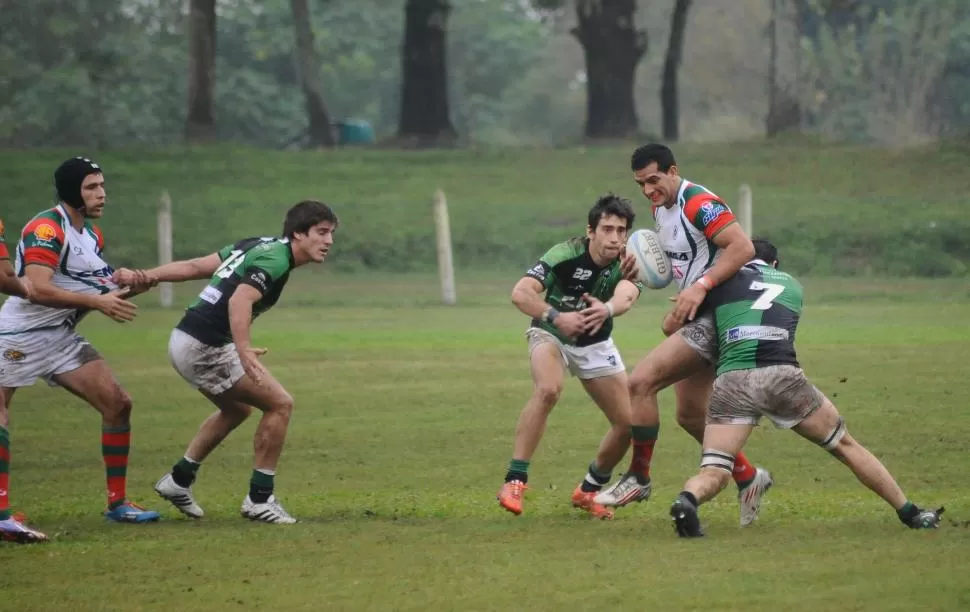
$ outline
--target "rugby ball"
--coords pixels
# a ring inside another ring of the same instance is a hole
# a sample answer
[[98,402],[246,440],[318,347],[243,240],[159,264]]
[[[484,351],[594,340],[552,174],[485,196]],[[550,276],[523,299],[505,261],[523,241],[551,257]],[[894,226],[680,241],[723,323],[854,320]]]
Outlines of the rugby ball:
[[641,229],[632,233],[627,241],[626,252],[635,256],[638,273],[638,279],[647,287],[653,289],[661,289],[669,285],[673,277],[672,267],[669,258],[663,248],[656,232],[648,229]]

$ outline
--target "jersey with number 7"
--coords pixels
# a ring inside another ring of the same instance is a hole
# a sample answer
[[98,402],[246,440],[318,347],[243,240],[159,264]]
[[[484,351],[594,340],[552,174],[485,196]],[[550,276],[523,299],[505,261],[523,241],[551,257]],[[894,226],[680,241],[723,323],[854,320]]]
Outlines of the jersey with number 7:
[[778,365],[791,365],[799,367],[794,347],[795,335],[803,304],[803,289],[800,283],[787,273],[777,270],[759,259],[745,265],[734,276],[711,291],[708,296],[706,306],[713,309],[719,344],[718,375],[735,370],[743,370]]
[[253,320],[276,304],[294,266],[292,251],[288,238],[257,237],[244,239],[217,252],[222,262],[205,288],[188,308],[177,328],[209,346],[223,346],[232,342],[228,308],[229,301],[239,284],[247,284],[257,289],[263,296],[253,304],[252,315]]

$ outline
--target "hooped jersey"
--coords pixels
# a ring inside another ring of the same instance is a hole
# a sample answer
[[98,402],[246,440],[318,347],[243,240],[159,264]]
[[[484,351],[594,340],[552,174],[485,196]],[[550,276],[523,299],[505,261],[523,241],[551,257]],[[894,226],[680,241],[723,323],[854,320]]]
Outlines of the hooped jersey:
[[674,278],[680,291],[688,287],[713,265],[719,254],[719,250],[712,240],[719,232],[737,220],[727,204],[715,194],[702,186],[683,179],[674,204],[671,208],[654,205],[652,211],[656,224],[656,229],[662,245],[671,262]]
[[213,275],[209,283],[189,307],[177,327],[201,342],[213,346],[223,346],[232,342],[229,318],[229,301],[239,284],[247,284],[257,289],[263,296],[252,306],[252,321],[276,304],[289,278],[289,273],[295,265],[288,238],[254,237],[241,240],[220,250],[218,254],[222,262]]
[[1,218],[0,220],[0,260],[9,259],[9,252],[6,245],[5,240],[5,227]]
[[759,259],[745,265],[731,278],[715,288],[708,295],[706,304],[713,309],[719,344],[718,375],[735,370],[744,370],[777,365],[798,365],[794,343],[803,303],[803,289],[800,283],[790,275],[776,269]]
[[[588,307],[582,296],[587,294],[604,302],[612,298],[615,290],[622,278],[619,259],[614,260],[604,267],[597,266],[589,252],[589,240],[584,237],[577,237],[557,245],[548,250],[525,275],[540,282],[545,290],[545,301],[559,312],[575,312]],[[586,346],[604,341],[610,337],[613,326],[613,319],[609,317],[595,335],[584,334],[574,341],[565,336],[553,325],[534,318],[530,324],[554,334],[562,343]],[[642,290],[642,285],[637,283],[638,289]]]
[[[87,219],[80,230],[76,230],[62,204],[36,215],[24,228],[17,246],[14,266],[18,277],[24,277],[27,265],[41,265],[53,269],[52,284],[61,289],[80,294],[104,294],[118,288],[111,280],[113,269],[103,258],[105,244],[103,233]],[[58,327],[62,325],[75,326],[90,310],[81,308],[56,308],[31,303],[21,298],[13,296],[7,299],[0,308],[0,334],[11,334]]]

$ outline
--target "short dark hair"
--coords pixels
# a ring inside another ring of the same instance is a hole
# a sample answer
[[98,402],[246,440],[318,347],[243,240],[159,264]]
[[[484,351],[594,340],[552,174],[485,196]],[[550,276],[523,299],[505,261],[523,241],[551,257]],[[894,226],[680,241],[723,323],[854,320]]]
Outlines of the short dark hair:
[[780,262],[776,246],[766,239],[760,238],[754,238],[752,242],[754,246],[755,252],[754,258],[762,260],[769,264],[773,262]]
[[337,216],[329,206],[321,202],[313,200],[304,200],[293,206],[287,211],[283,226],[283,237],[292,238],[295,233],[307,233],[314,226],[322,222],[329,221],[336,227],[339,223]]
[[635,214],[631,201],[611,193],[600,197],[589,211],[588,220],[589,227],[594,230],[596,229],[600,220],[607,215],[613,215],[625,219],[627,223],[626,226],[628,230],[632,228],[635,218]]
[[666,173],[673,166],[677,164],[673,153],[670,148],[662,144],[656,143],[651,143],[637,148],[631,156],[631,168],[634,172],[645,168],[652,162],[656,163],[660,172]]

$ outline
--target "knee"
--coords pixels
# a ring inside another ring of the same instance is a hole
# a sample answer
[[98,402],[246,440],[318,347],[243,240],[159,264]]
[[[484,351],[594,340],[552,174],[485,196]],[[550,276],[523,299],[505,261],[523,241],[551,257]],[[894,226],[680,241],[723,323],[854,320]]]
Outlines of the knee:
[[133,402],[131,397],[127,392],[122,389],[118,388],[108,403],[104,408],[103,415],[105,419],[110,421],[117,425],[125,425],[129,423],[131,414],[133,407]]
[[288,393],[284,392],[274,403],[273,412],[283,417],[288,422],[292,414],[295,405],[293,397]]
[[661,376],[659,370],[649,362],[642,367],[635,370],[630,376],[628,386],[631,397],[647,395],[655,395],[661,390],[659,383]]
[[535,386],[534,395],[537,404],[546,410],[551,410],[559,400],[562,392],[562,385],[553,383],[540,383]]

